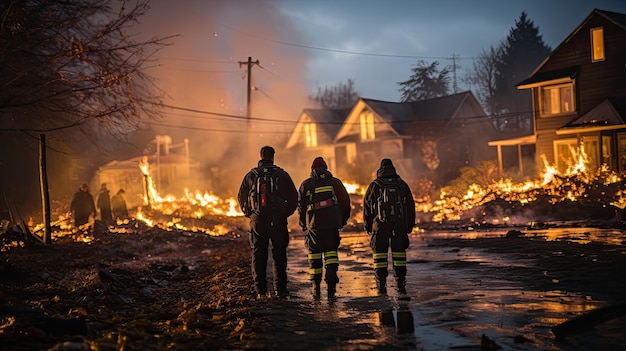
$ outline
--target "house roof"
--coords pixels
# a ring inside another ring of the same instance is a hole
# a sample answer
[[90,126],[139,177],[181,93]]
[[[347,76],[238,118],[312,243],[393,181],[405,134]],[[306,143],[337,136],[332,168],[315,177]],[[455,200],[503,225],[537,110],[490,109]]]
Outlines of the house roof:
[[528,83],[524,83],[529,80],[534,81],[535,76],[556,53],[582,30],[587,23],[595,16],[601,16],[603,17],[623,30],[626,31],[626,14],[607,11],[598,9],[594,9],[580,25],[564,40],[546,57],[530,75],[527,79],[517,85],[518,89],[524,89],[529,88]]
[[302,112],[299,120],[287,143],[286,148],[288,149],[296,145],[303,134],[302,127],[303,129],[303,122],[316,122],[318,127],[318,132],[327,135],[330,140],[334,139],[347,117],[351,109],[347,108],[342,109],[304,109]]
[[523,81],[517,84],[516,87],[519,89],[526,89],[531,88],[539,84],[539,83],[544,84],[548,82],[551,82],[555,84],[560,83],[569,82],[575,79],[579,71],[579,67],[571,67],[563,69],[557,70],[535,74]]
[[[160,156],[157,161],[157,155],[148,155],[148,162],[151,167],[156,167],[157,164],[164,165],[186,165],[188,162],[190,166],[199,166],[199,161],[188,159],[185,156],[172,153]],[[100,170],[125,169],[123,170],[136,169],[139,171],[139,165],[145,156],[138,156],[124,160],[113,160],[99,167]]]
[[361,98],[361,100],[375,113],[386,122],[399,134],[404,134],[404,127],[407,121],[416,122],[448,121],[454,119],[458,110],[466,100],[470,99],[474,96],[468,91],[455,94],[426,100],[411,102],[390,102],[378,100]]
[[557,135],[577,133],[592,131],[619,129],[626,128],[626,97],[608,98],[598,105],[582,116],[573,120],[561,128],[556,131]]

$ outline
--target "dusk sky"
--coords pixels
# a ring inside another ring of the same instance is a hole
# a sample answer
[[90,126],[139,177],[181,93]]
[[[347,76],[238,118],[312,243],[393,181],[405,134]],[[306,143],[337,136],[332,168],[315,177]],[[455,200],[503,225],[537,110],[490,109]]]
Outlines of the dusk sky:
[[[440,0],[436,1],[410,0],[375,1],[371,0],[186,0],[180,1],[152,0],[150,12],[136,29],[146,36],[178,35],[158,55],[161,65],[149,72],[159,78],[158,84],[169,93],[166,103],[187,108],[230,114],[246,115],[246,65],[239,64],[249,57],[260,62],[252,67],[252,94],[251,115],[275,120],[275,125],[258,126],[259,130],[290,132],[295,124],[287,123],[277,124],[275,119],[295,122],[303,108],[315,108],[306,97],[315,93],[318,87],[335,86],[352,78],[361,97],[399,102],[398,82],[408,79],[417,60],[440,61],[440,67],[452,64],[452,55],[456,56],[458,86],[461,91],[469,89],[462,81],[474,57],[505,39],[510,29],[524,10],[534,23],[547,45],[554,49],[595,9],[626,13],[626,0],[529,0],[525,1],[501,0]],[[206,126],[208,122],[191,119],[188,112],[172,111],[172,116],[187,118],[177,123]]]

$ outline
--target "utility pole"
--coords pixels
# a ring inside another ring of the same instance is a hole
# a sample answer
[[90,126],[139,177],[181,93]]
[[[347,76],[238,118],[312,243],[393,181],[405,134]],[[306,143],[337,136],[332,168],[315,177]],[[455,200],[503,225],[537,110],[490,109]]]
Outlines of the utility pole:
[[456,93],[458,92],[457,77],[457,73],[456,73],[458,68],[456,63],[457,61],[457,57],[461,58],[459,56],[459,55],[453,53],[452,56],[452,61],[453,81],[453,92]]
[[44,225],[44,230],[43,241],[45,245],[51,245],[51,222],[50,203],[48,183],[47,172],[46,147],[46,143],[45,134],[40,134],[40,152],[39,157],[40,177],[40,181],[42,200],[42,206]]
[[251,137],[251,92],[252,88],[251,81],[251,70],[253,64],[259,65],[259,60],[253,61],[249,56],[247,61],[240,61],[238,62],[240,66],[247,65],[247,106],[246,115],[247,119],[246,132],[246,159],[248,165],[252,162],[250,155],[251,141],[250,143]]

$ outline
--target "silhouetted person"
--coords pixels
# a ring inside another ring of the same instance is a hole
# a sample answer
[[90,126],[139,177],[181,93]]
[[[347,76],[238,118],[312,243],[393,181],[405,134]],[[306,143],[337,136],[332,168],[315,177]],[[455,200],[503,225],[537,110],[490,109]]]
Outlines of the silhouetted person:
[[128,211],[126,202],[125,197],[125,191],[121,188],[111,199],[111,206],[114,218],[115,219],[123,219],[128,217]]
[[97,203],[97,207],[100,212],[100,219],[107,224],[112,223],[113,220],[111,210],[110,192],[107,188],[105,183],[103,183],[98,194]]
[[90,217],[92,214],[95,218],[96,210],[93,197],[89,192],[87,184],[82,184],[77,192],[73,196],[70,206],[70,211],[72,212],[74,219],[74,225],[78,227],[84,224],[88,223]]
[[409,186],[399,177],[391,160],[386,158],[381,161],[376,179],[370,183],[364,196],[363,211],[365,229],[371,236],[370,245],[373,251],[374,269],[378,292],[386,295],[386,279],[388,275],[388,250],[391,245],[393,269],[397,284],[398,292],[406,295],[406,279],[407,267],[406,250],[409,246],[409,235],[415,223],[415,203]]
[[341,180],[333,176],[327,168],[327,164],[322,157],[316,157],[312,163],[310,177],[302,182],[298,191],[299,197],[298,203],[299,221],[300,226],[305,233],[305,245],[309,251],[308,257],[310,278],[311,278],[314,298],[320,298],[320,285],[325,267],[325,280],[327,287],[328,299],[335,298],[336,286],[339,281],[337,273],[339,263],[337,251],[340,243],[340,229],[345,226],[350,216],[351,206],[350,197]]
[[297,190],[289,174],[285,170],[273,164],[275,151],[271,146],[263,146],[260,151],[260,159],[257,166],[247,173],[241,183],[238,194],[239,205],[246,217],[250,218],[250,242],[253,248],[252,261],[252,272],[255,290],[259,299],[269,296],[266,278],[266,270],[268,258],[268,250],[270,239],[272,244],[274,288],[276,293],[279,297],[287,297],[289,293],[287,287],[287,248],[289,241],[287,218],[296,211],[297,199]]

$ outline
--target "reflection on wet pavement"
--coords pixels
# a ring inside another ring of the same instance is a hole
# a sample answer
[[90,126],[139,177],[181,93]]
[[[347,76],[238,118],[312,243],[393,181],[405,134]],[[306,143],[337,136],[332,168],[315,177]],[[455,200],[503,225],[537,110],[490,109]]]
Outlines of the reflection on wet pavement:
[[[347,320],[372,326],[375,336],[350,341],[356,350],[361,345],[399,343],[406,349],[443,350],[455,349],[480,350],[481,336],[485,335],[494,340],[504,350],[577,350],[576,345],[555,341],[551,328],[575,315],[598,308],[603,303],[575,291],[563,291],[558,288],[559,279],[553,278],[554,289],[536,291],[521,283],[514,274],[536,268],[533,260],[493,253],[469,247],[461,248],[430,246],[429,242],[435,238],[478,237],[484,236],[503,237],[506,232],[470,232],[466,235],[457,233],[415,234],[411,235],[411,247],[407,253],[409,264],[408,269],[407,288],[410,299],[404,301],[396,292],[390,264],[390,276],[387,296],[378,296],[373,275],[369,238],[365,233],[343,234],[339,251],[340,267],[336,301],[327,301],[324,295],[318,306],[317,318],[323,322],[326,318]],[[600,241],[608,245],[623,245],[624,235],[606,231],[578,228],[578,230],[534,231],[524,235],[543,237],[547,240],[569,240],[573,242]],[[301,239],[295,237],[290,246],[289,270],[290,282],[308,286],[306,251]],[[626,335],[610,341],[600,340],[598,345],[626,345]],[[623,319],[612,322],[604,333],[615,337],[614,329],[625,325]],[[302,290],[298,297],[312,300],[307,290]],[[592,345],[597,334],[585,339]]]

